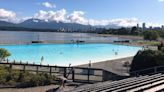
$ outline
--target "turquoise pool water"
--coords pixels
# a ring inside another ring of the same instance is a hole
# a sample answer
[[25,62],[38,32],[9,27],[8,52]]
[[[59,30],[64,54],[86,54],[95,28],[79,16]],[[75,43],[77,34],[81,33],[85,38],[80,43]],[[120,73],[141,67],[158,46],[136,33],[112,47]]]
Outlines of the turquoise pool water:
[[90,59],[92,63],[93,62],[96,62],[114,59],[127,57],[130,56],[134,56],[137,52],[137,51],[141,49],[141,47],[136,47],[119,45],[107,44],[33,44],[31,45],[6,45],[0,46],[0,48],[4,48],[8,50],[12,54],[9,58],[10,61],[12,61],[15,59],[16,61],[20,61],[21,60],[23,62],[29,61],[28,62],[32,63],[34,62],[39,64],[42,56],[44,57],[43,64],[57,65],[68,66],[71,62],[71,65],[76,65],[89,63]]

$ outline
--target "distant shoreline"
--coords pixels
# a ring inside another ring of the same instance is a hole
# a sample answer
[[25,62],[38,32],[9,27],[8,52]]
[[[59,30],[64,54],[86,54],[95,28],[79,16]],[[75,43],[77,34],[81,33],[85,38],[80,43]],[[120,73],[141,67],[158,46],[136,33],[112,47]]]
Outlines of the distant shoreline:
[[[65,32],[59,31],[55,31],[51,30],[53,31],[48,31],[45,29],[37,31],[33,31],[32,29],[32,31],[28,30],[1,30],[0,28],[0,31],[6,31],[19,32],[50,32],[55,33],[53,32],[60,33],[93,33],[91,32]],[[95,32],[94,34],[96,34]],[[37,30],[37,29],[36,28],[36,30]]]
[[[85,41],[81,44],[85,43],[85,44],[92,43],[105,43],[116,44],[112,42],[116,40],[121,40],[128,39],[133,41],[134,40],[142,40],[142,38],[137,36],[133,36],[119,35],[114,35],[91,33],[84,33],[70,32],[72,33],[66,32],[41,32],[23,31],[5,31],[0,30],[0,37],[3,39],[0,39],[0,45],[10,45],[14,44],[18,45],[25,44],[33,44],[32,41],[41,41],[42,44],[67,44],[76,43],[77,40],[81,41]],[[82,43],[78,43],[80,44]],[[128,45],[130,45],[129,43]]]
[[61,42],[56,42],[52,43],[34,43],[20,44],[0,44],[0,46],[14,45],[33,45],[46,44],[78,44],[76,45],[85,44],[110,44],[119,45],[128,46],[137,47],[141,47],[144,45],[132,44],[121,43],[107,42],[92,42],[78,43],[80,44],[75,43],[71,43],[67,42],[69,43],[63,42],[65,43]]
[[[49,32],[41,33],[43,32],[38,32],[39,33],[40,37],[40,40],[38,40],[38,34],[34,34],[37,33],[37,32],[28,31],[13,31],[5,30],[7,31],[1,30],[0,29],[0,34],[2,31],[2,34],[0,36],[2,39],[0,41],[0,45],[23,45],[40,44],[110,44],[123,45],[128,46],[143,47],[148,45],[143,43],[141,44],[138,42],[136,41],[144,41],[142,37],[138,36],[120,35],[103,34],[91,33],[87,33],[69,32]],[[113,41],[117,40],[125,40],[123,39],[127,39],[131,41],[129,43],[121,42],[118,43]],[[40,43],[32,43],[32,41],[38,41],[37,40],[42,42]],[[19,35],[23,35],[21,34],[27,34],[28,36],[26,37],[22,36],[19,37],[20,36]],[[15,40],[11,39],[17,37],[17,34],[18,34],[18,36],[18,38]],[[85,41],[83,42],[76,43],[77,40],[81,41]],[[50,39],[45,38],[47,39],[44,38],[45,36],[49,38]],[[60,40],[56,39],[59,37],[60,37]],[[8,37],[8,36],[11,36],[9,40]],[[34,38],[35,36],[35,39],[31,39],[31,38]],[[30,39],[29,41],[28,38],[30,38]],[[6,37],[6,39],[3,38]],[[7,41],[4,40],[8,39],[7,40]],[[12,32],[11,34],[9,33]],[[18,33],[21,32],[19,34]],[[43,35],[43,39],[42,37]],[[114,40],[111,40],[112,39]]]

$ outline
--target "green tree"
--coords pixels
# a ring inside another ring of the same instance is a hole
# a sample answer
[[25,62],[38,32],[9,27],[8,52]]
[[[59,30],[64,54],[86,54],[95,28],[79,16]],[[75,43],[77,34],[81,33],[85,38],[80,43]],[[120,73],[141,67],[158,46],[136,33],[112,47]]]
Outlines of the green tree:
[[132,27],[130,34],[133,35],[139,35],[140,34],[140,30],[136,27]]
[[158,52],[156,51],[148,50],[144,50],[146,51],[140,51],[134,56],[131,66],[131,71],[130,69],[131,72],[134,71],[140,70],[153,67],[156,66],[157,66],[156,58],[157,59],[156,57],[158,56]]
[[123,27],[119,29],[118,28],[117,33],[119,35],[128,35],[129,33],[127,29]]
[[158,32],[161,38],[164,38],[164,30],[159,30]]
[[159,36],[158,32],[157,31],[149,30],[150,31],[145,31],[143,34],[144,39],[147,40],[151,40],[149,41],[156,40],[157,40]]
[[2,62],[5,58],[10,56],[11,55],[10,52],[9,52],[5,49],[4,48],[0,48],[0,62]]
[[164,50],[162,49],[161,51],[149,50],[139,51],[134,57],[132,62],[130,71],[132,72],[133,71],[141,70],[154,67],[157,66],[164,66]]

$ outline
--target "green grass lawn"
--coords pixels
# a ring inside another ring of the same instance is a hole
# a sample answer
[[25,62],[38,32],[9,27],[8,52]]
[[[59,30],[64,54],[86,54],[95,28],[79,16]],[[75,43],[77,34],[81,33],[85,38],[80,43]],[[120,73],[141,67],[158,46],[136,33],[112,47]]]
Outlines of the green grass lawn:
[[159,41],[139,41],[136,43],[144,45],[156,46],[161,44],[160,43]]

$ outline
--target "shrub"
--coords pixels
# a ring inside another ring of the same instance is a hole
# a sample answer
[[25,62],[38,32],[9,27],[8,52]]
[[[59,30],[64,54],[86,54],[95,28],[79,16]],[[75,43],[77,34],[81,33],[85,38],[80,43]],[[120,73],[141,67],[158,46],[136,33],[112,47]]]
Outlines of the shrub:
[[6,49],[2,48],[0,48],[0,62],[1,62],[7,57],[11,55]]
[[8,75],[9,74],[7,70],[4,66],[0,66],[0,84],[5,84],[6,83],[6,79]]
[[45,73],[35,74],[27,72],[23,72],[15,70],[8,71],[10,70],[6,67],[2,66],[0,66],[0,84],[3,85],[13,85],[17,87],[27,87],[42,86],[51,84],[52,81],[56,79],[55,76],[51,76]]
[[164,66],[164,50],[158,51],[148,50],[144,50],[146,51],[139,51],[134,57],[132,62],[130,71],[133,72],[131,71],[143,70],[141,69],[151,68],[157,66]]

